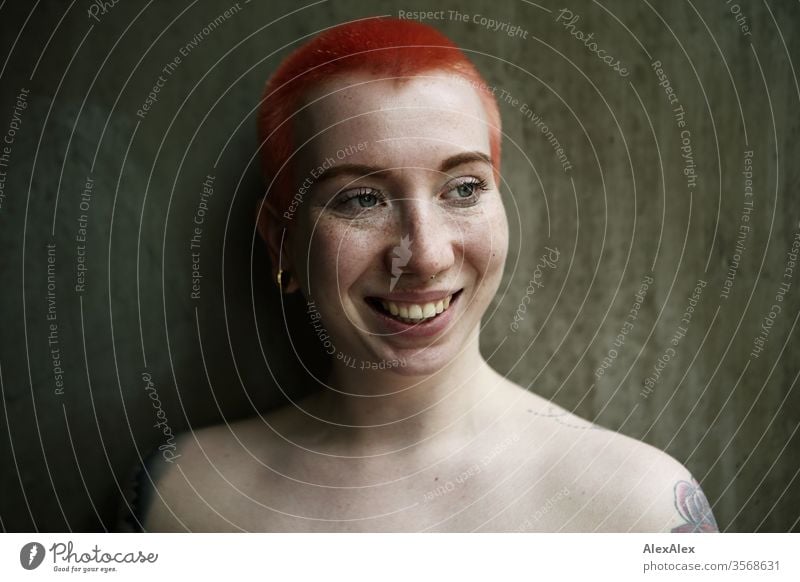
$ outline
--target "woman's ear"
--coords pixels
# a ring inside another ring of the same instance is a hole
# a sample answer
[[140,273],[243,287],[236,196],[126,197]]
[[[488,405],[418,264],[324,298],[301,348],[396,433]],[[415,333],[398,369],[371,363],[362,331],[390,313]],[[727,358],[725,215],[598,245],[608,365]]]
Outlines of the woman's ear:
[[279,266],[282,270],[281,287],[283,292],[291,293],[299,289],[297,278],[294,274],[294,266],[290,260],[288,233],[286,229],[286,223],[271,205],[262,199],[257,202],[256,213],[257,227],[260,235],[266,244],[272,265],[272,280],[277,283],[277,277]]

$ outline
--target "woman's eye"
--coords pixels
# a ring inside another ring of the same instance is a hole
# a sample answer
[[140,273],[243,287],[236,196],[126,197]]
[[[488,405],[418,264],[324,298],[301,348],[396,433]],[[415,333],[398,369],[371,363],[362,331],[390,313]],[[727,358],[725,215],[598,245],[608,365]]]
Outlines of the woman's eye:
[[374,206],[378,201],[377,197],[373,194],[361,194],[355,197],[358,202],[360,206],[365,208]]
[[379,192],[371,189],[362,188],[343,195],[340,200],[336,202],[334,206],[336,210],[349,214],[356,214],[363,212],[380,205],[383,200]]
[[476,188],[476,184],[472,183],[465,183],[461,184],[454,189],[457,194],[463,198],[467,197],[472,196]]
[[466,205],[476,203],[480,193],[488,189],[485,181],[477,178],[468,178],[457,183],[446,193],[445,198],[459,204]]

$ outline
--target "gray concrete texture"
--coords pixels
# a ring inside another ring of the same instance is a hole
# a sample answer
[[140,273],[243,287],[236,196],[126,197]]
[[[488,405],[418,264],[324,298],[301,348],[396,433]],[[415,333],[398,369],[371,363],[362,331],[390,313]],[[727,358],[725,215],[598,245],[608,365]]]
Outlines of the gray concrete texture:
[[[0,134],[12,137],[3,167],[0,230],[2,281],[0,365],[3,411],[0,421],[0,518],[4,531],[101,531],[112,528],[122,482],[141,454],[166,442],[163,430],[181,431],[251,415],[313,390],[294,350],[320,374],[326,365],[296,297],[285,299],[293,343],[288,341],[279,297],[267,273],[266,253],[254,236],[254,207],[264,188],[258,169],[255,113],[265,80],[294,46],[324,28],[356,18],[418,10],[442,11],[429,21],[465,49],[497,92],[504,122],[503,191],[512,231],[509,259],[500,292],[486,315],[481,348],[494,366],[516,382],[599,424],[644,440],[684,462],[702,483],[724,531],[798,530],[798,315],[800,274],[789,253],[800,232],[798,193],[800,11],[796,2],[487,2],[336,2],[307,5],[285,1],[112,3],[6,2],[0,10]],[[214,176],[200,243],[201,296],[193,300],[190,238],[208,175]],[[161,74],[163,84],[149,110],[137,115]]]

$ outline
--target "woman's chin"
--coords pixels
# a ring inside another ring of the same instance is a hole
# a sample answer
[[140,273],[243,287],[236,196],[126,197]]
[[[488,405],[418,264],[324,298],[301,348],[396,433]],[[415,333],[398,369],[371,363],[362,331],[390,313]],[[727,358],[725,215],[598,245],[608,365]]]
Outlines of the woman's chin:
[[444,362],[438,364],[434,363],[422,364],[408,364],[405,366],[400,366],[391,369],[391,372],[403,377],[428,377],[440,372],[445,365]]
[[[443,346],[429,346],[420,348],[406,349],[389,349],[379,355],[375,364],[370,364],[373,369],[383,369],[399,375],[408,377],[419,376],[429,376],[439,372],[454,360],[456,355],[448,350]],[[380,366],[382,361],[384,365]]]

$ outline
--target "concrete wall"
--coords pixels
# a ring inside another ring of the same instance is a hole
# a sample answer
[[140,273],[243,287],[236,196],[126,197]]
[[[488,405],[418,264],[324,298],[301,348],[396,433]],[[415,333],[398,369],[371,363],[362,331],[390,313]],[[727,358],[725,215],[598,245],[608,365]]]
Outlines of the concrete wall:
[[[487,315],[481,342],[493,365],[517,382],[594,421],[652,443],[685,463],[703,483],[722,528],[731,531],[784,531],[798,528],[798,318],[800,271],[789,272],[788,252],[799,231],[798,153],[800,89],[797,82],[800,12],[796,3],[653,2],[436,2],[443,18],[430,21],[468,51],[500,97],[504,126],[503,188],[512,232],[510,256],[501,292]],[[293,46],[326,26],[365,16],[431,8],[431,2],[336,2],[303,7],[293,1],[238,3],[230,16],[203,30],[230,6],[223,2],[119,3],[104,12],[87,3],[41,2],[32,13],[27,2],[7,2],[0,11],[0,132],[13,138],[7,153],[0,211],[2,429],[0,433],[0,518],[6,531],[110,529],[122,479],[141,453],[164,442],[153,398],[157,397],[164,426],[179,431],[252,414],[283,402],[279,384],[297,395],[311,389],[286,338],[278,294],[266,277],[266,255],[253,236],[254,204],[263,188],[257,168],[254,114],[264,81]],[[200,243],[201,295],[192,299],[190,237],[208,175],[214,178]],[[316,349],[291,297],[287,305],[300,352]],[[141,109],[160,75],[162,87],[148,112]],[[547,247],[558,250],[558,260],[536,270]],[[605,64],[592,49],[605,50],[619,66]],[[526,292],[531,303],[511,324]],[[680,320],[690,304],[694,311],[688,326]],[[752,171],[752,188],[746,191],[744,170]],[[506,24],[494,30],[480,16]]]

